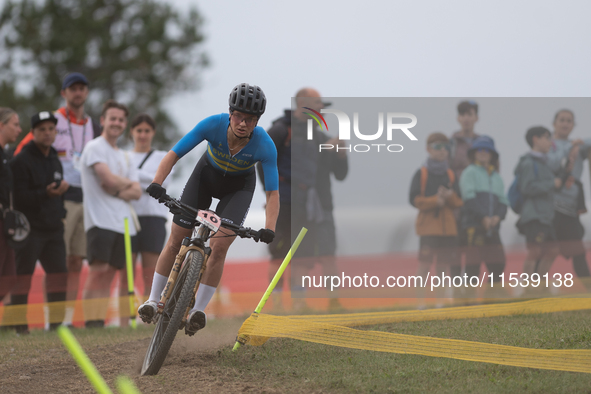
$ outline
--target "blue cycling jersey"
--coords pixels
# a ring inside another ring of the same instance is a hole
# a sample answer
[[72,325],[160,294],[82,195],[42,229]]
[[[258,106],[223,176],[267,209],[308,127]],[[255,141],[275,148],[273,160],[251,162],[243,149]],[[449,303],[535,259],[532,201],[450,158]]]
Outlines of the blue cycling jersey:
[[224,113],[208,117],[200,122],[171,149],[181,158],[204,140],[208,140],[207,155],[208,163],[222,173],[230,175],[241,175],[254,171],[254,164],[260,161],[263,169],[266,191],[278,190],[277,152],[274,143],[262,127],[255,127],[250,139],[246,146],[233,156],[231,156],[227,140],[227,132],[229,124],[229,114]]

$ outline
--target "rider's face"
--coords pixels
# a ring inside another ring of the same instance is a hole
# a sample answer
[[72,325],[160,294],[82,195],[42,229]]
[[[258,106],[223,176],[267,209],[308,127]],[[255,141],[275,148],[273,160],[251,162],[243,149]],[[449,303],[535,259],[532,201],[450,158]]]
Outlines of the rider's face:
[[250,135],[256,126],[258,121],[258,117],[254,115],[247,114],[239,111],[233,111],[233,112],[230,118],[231,127],[235,134],[239,137],[245,137]]

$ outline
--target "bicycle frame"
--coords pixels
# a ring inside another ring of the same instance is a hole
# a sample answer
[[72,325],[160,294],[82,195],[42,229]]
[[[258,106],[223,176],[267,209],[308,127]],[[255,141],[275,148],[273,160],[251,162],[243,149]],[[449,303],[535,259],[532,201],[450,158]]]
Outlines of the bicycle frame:
[[[187,237],[183,239],[180,250],[176,257],[166,285],[162,293],[160,301],[157,306],[157,312],[160,316],[163,313],[165,305],[172,292],[175,283],[184,261],[188,252],[192,250],[202,254],[204,260],[194,289],[193,290],[193,299],[194,299],[201,281],[201,278],[206,268],[208,259],[211,253],[211,248],[205,246],[205,242],[209,239],[210,229],[204,226],[200,226],[196,237],[192,238]],[[193,305],[189,305],[183,318],[183,324],[186,323],[187,314]]]
[[[182,240],[180,249],[176,256],[165,286],[157,306],[156,315],[151,319],[157,326],[150,342],[141,370],[142,375],[152,375],[157,373],[161,367],[166,357],[178,330],[187,325],[187,316],[190,310],[194,306],[197,292],[207,265],[212,249],[206,245],[207,241],[223,227],[233,232],[232,234],[222,232],[223,236],[231,236],[235,235],[244,238],[251,238],[258,242],[258,232],[232,223],[225,222],[212,211],[195,209],[165,194],[158,199],[174,214],[184,214],[189,217],[194,217],[193,228],[197,228],[197,233],[195,237],[186,237]],[[186,330],[188,335],[195,334]],[[202,266],[190,264],[193,262]],[[185,279],[179,278],[182,274]],[[183,279],[183,283],[178,282]],[[178,306],[182,304],[182,309]]]

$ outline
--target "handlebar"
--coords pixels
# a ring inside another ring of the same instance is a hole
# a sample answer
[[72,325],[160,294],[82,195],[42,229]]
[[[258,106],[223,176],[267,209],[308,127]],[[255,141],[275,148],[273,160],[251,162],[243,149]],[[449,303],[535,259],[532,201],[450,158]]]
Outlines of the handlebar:
[[[166,206],[172,214],[183,214],[186,216],[194,218],[197,217],[199,210],[188,205],[164,193],[158,200],[158,201]],[[259,235],[257,231],[250,228],[227,222],[223,220],[221,222],[221,226],[233,231],[241,238],[251,238],[258,242],[259,240]],[[198,221],[193,219],[191,224],[195,227],[200,224]]]

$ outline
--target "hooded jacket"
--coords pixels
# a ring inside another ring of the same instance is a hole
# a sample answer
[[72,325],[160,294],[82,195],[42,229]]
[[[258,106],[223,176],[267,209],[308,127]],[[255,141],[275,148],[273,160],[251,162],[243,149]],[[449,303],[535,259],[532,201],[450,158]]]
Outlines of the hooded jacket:
[[63,177],[63,169],[55,149],[52,146],[46,158],[35,143],[31,141],[23,147],[21,153],[13,158],[10,163],[14,178],[14,207],[25,215],[30,223],[32,229],[43,231],[59,231],[64,229],[62,220],[65,216],[65,210],[62,196],[50,198],[47,194],[46,187],[51,183],[61,181]]
[[554,197],[555,191],[554,174],[543,158],[535,156],[530,152],[521,157],[519,162],[514,171],[515,176],[519,178],[519,190],[523,197],[524,201],[518,224],[522,225],[535,220],[547,225],[552,225],[554,217]]
[[[335,179],[341,181],[345,179],[348,173],[348,156],[340,156],[334,150],[318,152],[318,145],[325,143],[330,139],[327,135],[315,127],[312,141],[307,140],[307,123],[295,120],[292,125],[292,110],[285,110],[284,115],[274,121],[272,126],[267,132],[275,144],[277,151],[277,162],[279,177],[279,189],[281,202],[305,205],[308,197],[308,189],[315,188],[322,210],[333,211],[333,204],[331,184],[331,173]],[[264,176],[259,166],[259,176],[264,183]]]

